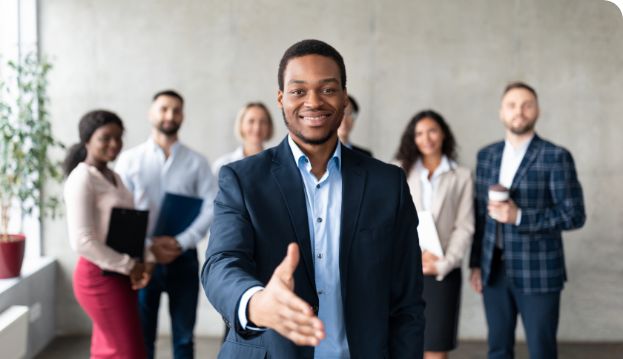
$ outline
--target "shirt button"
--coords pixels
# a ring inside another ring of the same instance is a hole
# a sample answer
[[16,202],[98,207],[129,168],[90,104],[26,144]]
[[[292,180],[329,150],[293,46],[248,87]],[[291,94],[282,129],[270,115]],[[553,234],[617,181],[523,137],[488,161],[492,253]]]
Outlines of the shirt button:
[[318,217],[317,220],[318,223],[321,223],[323,221],[322,218]]
[[318,259],[322,259],[322,253],[318,253],[317,256]]
[[320,184],[317,184],[316,187],[317,189],[320,188]]
[[324,292],[321,290],[320,289],[317,293],[318,295],[322,295]]

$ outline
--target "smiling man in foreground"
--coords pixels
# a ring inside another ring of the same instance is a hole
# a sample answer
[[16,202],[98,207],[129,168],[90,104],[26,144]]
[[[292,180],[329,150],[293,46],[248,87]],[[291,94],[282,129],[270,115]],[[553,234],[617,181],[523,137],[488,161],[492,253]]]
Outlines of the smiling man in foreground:
[[403,172],[399,168],[356,153],[340,144],[337,135],[347,101],[345,65],[341,56],[332,46],[317,40],[305,40],[291,46],[282,57],[279,68],[277,97],[289,134],[277,147],[221,168],[219,181],[220,191],[215,202],[215,216],[201,280],[209,300],[225,319],[231,330],[219,354],[219,358],[301,358],[421,358],[424,323],[423,315],[421,258],[417,234],[417,216]]

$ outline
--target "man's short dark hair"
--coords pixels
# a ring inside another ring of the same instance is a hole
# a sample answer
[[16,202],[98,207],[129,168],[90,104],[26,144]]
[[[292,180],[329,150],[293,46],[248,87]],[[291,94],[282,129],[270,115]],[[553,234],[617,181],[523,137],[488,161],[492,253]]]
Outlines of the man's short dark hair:
[[350,101],[351,109],[352,113],[357,114],[358,114],[359,110],[359,106],[356,100],[350,95],[348,95],[349,103]]
[[508,84],[505,88],[503,93],[502,96],[503,97],[510,91],[516,89],[523,89],[528,91],[533,94],[533,95],[537,100],[538,98],[537,94],[534,88],[527,84],[526,83],[517,81],[518,82],[512,82]]
[[342,57],[338,51],[330,45],[320,40],[308,39],[296,43],[286,50],[280,61],[278,73],[278,85],[280,90],[284,91],[284,73],[288,63],[291,59],[308,55],[319,55],[331,58],[336,62],[340,70],[340,75],[341,85],[344,90],[346,87],[346,71],[344,62]]
[[169,89],[165,90],[163,90],[158,92],[153,96],[152,101],[152,102],[157,100],[160,96],[167,96],[176,98],[180,101],[183,106],[184,104],[184,100],[182,96],[177,92],[173,90]]

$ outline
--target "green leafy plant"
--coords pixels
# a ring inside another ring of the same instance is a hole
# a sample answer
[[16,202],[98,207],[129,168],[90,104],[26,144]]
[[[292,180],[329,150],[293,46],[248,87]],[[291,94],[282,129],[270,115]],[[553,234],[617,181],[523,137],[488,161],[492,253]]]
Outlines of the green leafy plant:
[[40,215],[56,214],[60,202],[57,196],[44,196],[44,185],[48,179],[60,181],[62,177],[59,163],[50,159],[48,152],[55,147],[64,148],[63,144],[53,137],[48,109],[49,100],[47,96],[48,74],[52,67],[48,60],[32,53],[25,56],[18,62],[8,61],[5,74],[0,79],[0,211],[1,218],[0,241],[9,241],[8,229],[11,218],[10,213],[14,203],[18,202],[22,217],[36,209]]

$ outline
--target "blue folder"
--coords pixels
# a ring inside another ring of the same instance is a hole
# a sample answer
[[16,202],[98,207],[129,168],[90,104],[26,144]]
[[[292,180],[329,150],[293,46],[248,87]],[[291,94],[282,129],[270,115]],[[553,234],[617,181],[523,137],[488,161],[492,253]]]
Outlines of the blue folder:
[[152,236],[175,236],[181,233],[189,227],[201,212],[203,199],[199,198],[169,193],[165,193],[164,197],[154,231]]

